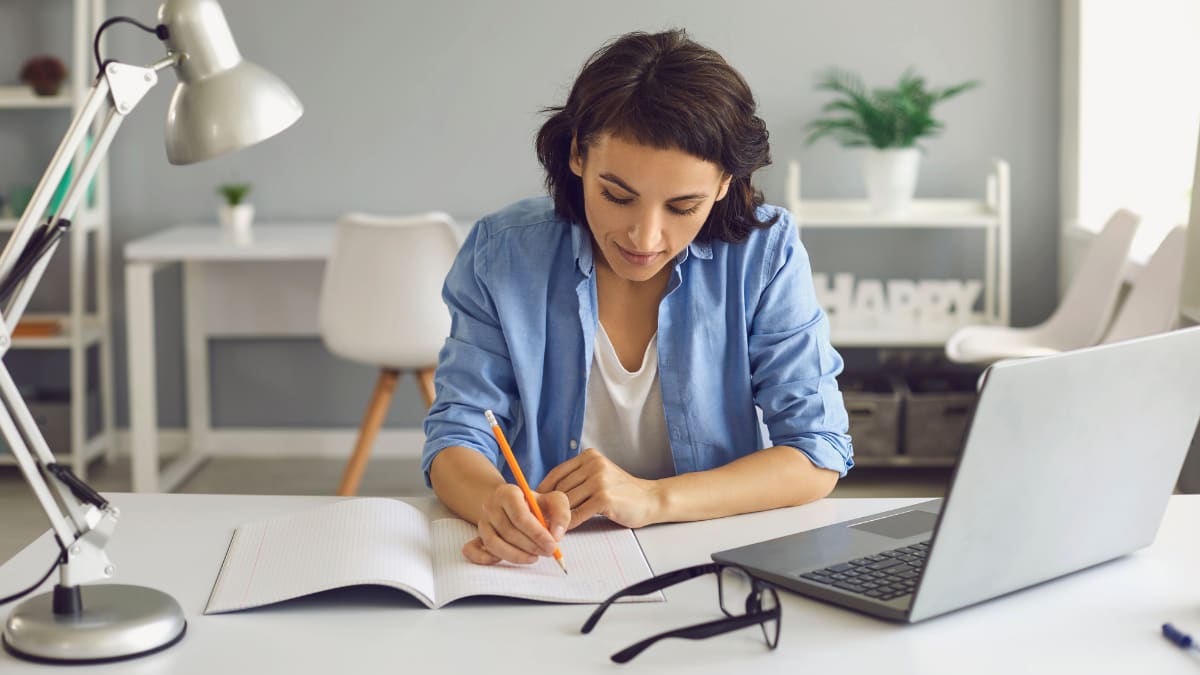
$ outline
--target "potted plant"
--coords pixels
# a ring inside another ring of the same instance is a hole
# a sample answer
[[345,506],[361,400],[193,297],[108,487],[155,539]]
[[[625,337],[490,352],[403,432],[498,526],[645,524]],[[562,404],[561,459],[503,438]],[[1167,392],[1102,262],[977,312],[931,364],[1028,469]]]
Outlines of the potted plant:
[[939,89],[927,89],[925,79],[908,68],[894,87],[869,90],[857,74],[838,68],[831,68],[819,76],[817,89],[834,92],[840,97],[824,105],[821,111],[827,115],[809,122],[808,144],[825,137],[833,138],[845,147],[867,147],[863,169],[869,201],[876,212],[891,215],[903,215],[907,212],[914,193],[920,156],[916,142],[922,138],[936,136],[944,126],[931,115],[936,104],[977,86],[979,82],[974,80]]
[[226,183],[218,186],[217,191],[222,197],[225,202],[219,206],[218,218],[225,236],[238,244],[249,244],[251,237],[251,227],[254,216],[254,206],[245,200],[252,187],[247,183]]
[[61,85],[66,78],[67,72],[62,62],[54,56],[40,55],[31,58],[24,64],[20,72],[20,80],[32,87],[36,94],[43,96],[53,96],[57,94]]

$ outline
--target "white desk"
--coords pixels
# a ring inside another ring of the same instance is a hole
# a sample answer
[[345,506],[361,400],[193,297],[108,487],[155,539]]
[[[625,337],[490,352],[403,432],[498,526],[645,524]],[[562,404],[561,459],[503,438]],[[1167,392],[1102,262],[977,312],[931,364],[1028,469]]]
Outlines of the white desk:
[[[210,616],[201,614],[234,526],[244,522],[322,504],[336,498],[125,494],[110,496],[123,513],[109,550],[120,582],[152,586],[172,594],[183,606],[190,626],[182,642],[161,653],[135,661],[71,670],[119,673],[356,673],[594,673],[639,672],[828,674],[832,673],[945,674],[982,673],[1188,673],[1200,673],[1200,655],[1184,652],[1161,637],[1159,627],[1166,620],[1193,634],[1200,633],[1200,581],[1195,574],[1200,560],[1200,496],[1174,496],[1155,545],[1138,553],[1046,584],[914,626],[891,624],[784,592],[780,648],[768,652],[757,629],[747,629],[701,641],[664,640],[621,668],[611,663],[608,655],[653,633],[719,617],[714,579],[696,579],[668,590],[666,603],[613,606],[590,636],[577,631],[594,607],[469,600],[433,611],[386,589],[354,589],[248,612]],[[921,501],[893,499],[826,499],[812,505],[699,523],[656,526],[638,531],[639,539],[656,573],[707,561],[709,552]],[[42,575],[57,551],[47,533],[0,568],[0,595],[16,591]],[[22,662],[0,652],[0,673],[49,673],[46,666]],[[416,500],[424,508],[439,508],[429,500]]]
[[[321,271],[332,248],[334,229],[332,224],[256,224],[253,243],[242,246],[223,239],[216,225],[180,226],[128,242],[125,246],[126,301],[132,472],[132,488],[139,492],[168,491],[178,486],[206,458],[211,432],[207,338],[213,337],[274,337],[319,335],[316,317]],[[156,272],[174,264],[183,265],[183,299],[185,374],[187,382],[188,448],[161,471],[159,465],[156,371],[154,284]]]

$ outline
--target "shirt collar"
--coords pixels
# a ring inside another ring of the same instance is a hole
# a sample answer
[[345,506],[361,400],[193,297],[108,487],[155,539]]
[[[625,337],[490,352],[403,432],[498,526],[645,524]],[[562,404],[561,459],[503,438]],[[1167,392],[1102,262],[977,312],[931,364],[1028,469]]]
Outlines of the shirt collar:
[[711,260],[713,257],[712,245],[708,242],[702,242],[694,241],[680,253],[679,262],[683,262],[686,258],[689,251],[693,255],[700,259],[707,260]]
[[585,226],[577,223],[571,223],[571,231],[572,247],[577,267],[584,277],[590,277],[594,269],[594,256],[590,234]]

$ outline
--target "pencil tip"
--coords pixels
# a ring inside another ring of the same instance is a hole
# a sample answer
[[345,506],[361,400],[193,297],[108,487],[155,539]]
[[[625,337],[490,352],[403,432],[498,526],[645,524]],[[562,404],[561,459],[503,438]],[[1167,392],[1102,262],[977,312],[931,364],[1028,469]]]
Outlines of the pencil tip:
[[556,561],[564,573],[565,574],[569,575],[569,573],[566,568],[564,563],[561,559],[557,559]]

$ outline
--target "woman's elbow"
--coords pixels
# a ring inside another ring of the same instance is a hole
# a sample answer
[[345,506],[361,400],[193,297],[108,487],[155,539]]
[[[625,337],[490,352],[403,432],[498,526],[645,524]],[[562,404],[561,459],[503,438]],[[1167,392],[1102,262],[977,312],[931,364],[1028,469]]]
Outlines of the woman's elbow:
[[797,492],[795,505],[806,504],[830,496],[840,477],[840,473],[834,470],[818,467],[804,452],[796,452],[801,467],[802,477],[798,482],[800,488]]

